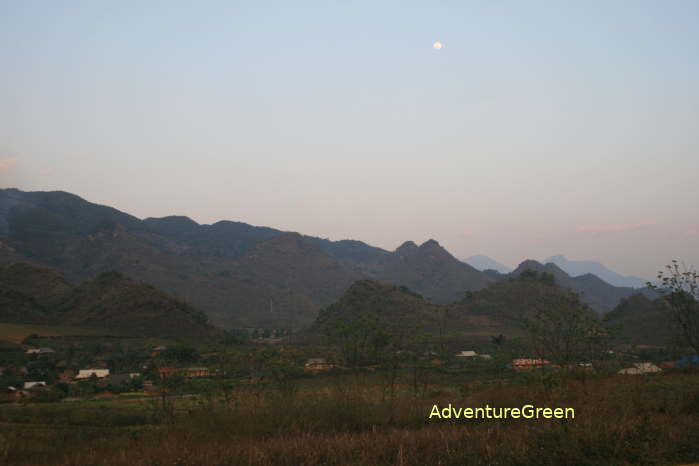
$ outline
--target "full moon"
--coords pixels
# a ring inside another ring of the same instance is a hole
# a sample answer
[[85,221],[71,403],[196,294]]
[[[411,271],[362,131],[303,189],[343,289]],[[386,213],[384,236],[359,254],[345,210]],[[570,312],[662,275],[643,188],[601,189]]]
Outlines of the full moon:
[[441,42],[437,41],[433,43],[433,48],[437,50],[441,49],[443,46],[443,44]]

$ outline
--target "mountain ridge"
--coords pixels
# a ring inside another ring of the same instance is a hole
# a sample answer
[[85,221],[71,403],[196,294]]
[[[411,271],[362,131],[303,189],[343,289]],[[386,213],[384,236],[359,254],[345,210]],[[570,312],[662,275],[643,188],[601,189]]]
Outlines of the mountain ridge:
[[619,287],[624,287],[641,288],[645,287],[648,280],[634,276],[625,276],[609,268],[603,264],[595,261],[581,260],[571,260],[562,255],[554,255],[541,262],[546,263],[554,263],[573,277],[583,275],[590,273],[610,284]]
[[160,288],[205,310],[216,324],[228,327],[280,326],[296,328],[311,323],[320,308],[336,300],[354,280],[366,278],[390,281],[413,289],[440,302],[459,300],[464,291],[485,286],[491,279],[468,265],[458,261],[434,240],[427,241],[408,254],[386,251],[356,240],[333,241],[270,228],[223,220],[210,225],[201,225],[185,216],[140,219],[111,207],[94,204],[70,193],[60,192],[25,192],[15,189],[0,190],[0,221],[3,227],[0,237],[0,262],[5,263],[24,261],[46,265],[60,271],[68,280],[78,283],[113,270]]

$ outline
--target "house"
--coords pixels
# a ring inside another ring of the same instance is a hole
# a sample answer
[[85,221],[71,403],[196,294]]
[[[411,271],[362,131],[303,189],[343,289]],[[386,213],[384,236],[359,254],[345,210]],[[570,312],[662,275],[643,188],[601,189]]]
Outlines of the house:
[[456,354],[456,357],[476,357],[477,355],[476,351],[470,350],[464,350],[466,351],[462,351]]
[[492,359],[492,356],[488,354],[481,354],[477,357],[488,360]]
[[338,366],[334,363],[330,363],[324,358],[309,358],[305,364],[304,369],[308,371],[322,371],[332,369]]
[[45,381],[29,381],[24,383],[23,387],[25,391],[26,390],[36,387],[44,387],[47,385]]
[[26,351],[26,354],[46,354],[55,353],[55,351],[51,348],[47,347],[43,347],[41,348],[31,348]]
[[634,363],[632,367],[623,369],[617,372],[618,374],[627,375],[642,375],[662,372],[661,368],[654,364],[649,362],[642,362],[638,363]]
[[521,358],[519,359],[513,359],[511,365],[512,369],[517,370],[530,370],[542,368],[550,364],[550,362],[544,359],[539,359]]
[[210,372],[208,368],[202,367],[192,367],[182,370],[184,377],[206,377],[210,376]]
[[109,369],[103,369],[94,368],[90,369],[79,370],[79,374],[74,378],[78,380],[84,379],[88,379],[94,375],[99,379],[109,376]]
[[169,377],[174,375],[178,375],[186,377],[207,377],[211,375],[209,369],[205,367],[192,367],[188,368],[168,367],[161,367],[157,369],[161,378]]
[[157,369],[161,378],[164,378],[169,377],[178,373],[179,369],[180,368],[172,367],[160,367]]

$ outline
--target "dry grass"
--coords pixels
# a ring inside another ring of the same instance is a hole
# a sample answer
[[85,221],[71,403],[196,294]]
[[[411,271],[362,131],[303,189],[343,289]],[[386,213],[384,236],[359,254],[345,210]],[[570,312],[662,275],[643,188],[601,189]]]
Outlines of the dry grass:
[[[202,407],[174,425],[136,435],[121,435],[100,441],[97,436],[76,437],[76,432],[65,434],[61,444],[31,454],[29,446],[5,449],[5,461],[16,464],[95,465],[420,465],[430,464],[451,465],[601,465],[674,464],[697,462],[699,456],[699,375],[677,374],[652,377],[612,377],[581,380],[547,380],[546,385],[537,382],[497,386],[463,397],[453,390],[433,393],[425,399],[416,400],[403,392],[399,400],[379,402],[376,389],[363,386],[329,386],[322,390],[282,396],[274,392],[240,395],[238,405],[229,412],[221,408]],[[499,420],[467,421],[427,420],[433,403],[450,404],[474,407],[486,405],[514,407],[529,403],[539,406],[575,407],[576,415],[574,420]],[[27,442],[26,432],[21,436],[0,438],[0,452],[14,441]]]

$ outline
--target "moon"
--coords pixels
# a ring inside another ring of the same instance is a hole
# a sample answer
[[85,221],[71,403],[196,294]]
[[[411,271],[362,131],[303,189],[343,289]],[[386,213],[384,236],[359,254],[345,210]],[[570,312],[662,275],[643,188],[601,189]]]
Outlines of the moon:
[[443,44],[441,42],[437,41],[433,43],[433,48],[437,50],[440,50],[443,46]]

